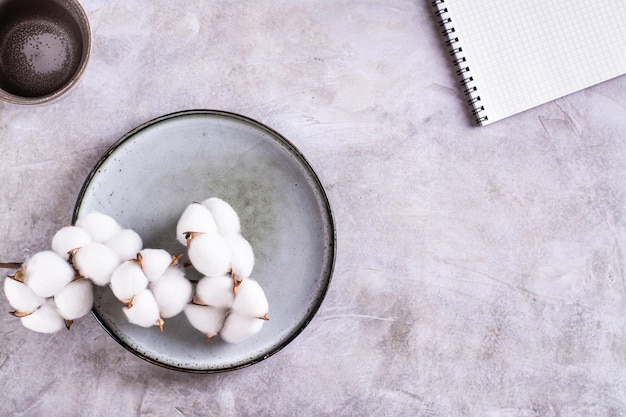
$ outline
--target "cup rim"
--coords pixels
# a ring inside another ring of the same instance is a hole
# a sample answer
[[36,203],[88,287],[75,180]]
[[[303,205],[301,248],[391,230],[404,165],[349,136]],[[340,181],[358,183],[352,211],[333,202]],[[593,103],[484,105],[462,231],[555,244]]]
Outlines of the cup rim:
[[81,34],[86,36],[83,40],[83,52],[78,67],[68,82],[58,89],[50,93],[44,95],[31,97],[22,96],[13,94],[1,88],[0,89],[0,101],[4,101],[15,104],[28,105],[33,105],[45,103],[53,100],[65,94],[77,84],[84,74],[91,56],[92,42],[92,37],[91,28],[88,16],[84,8],[78,0],[65,0],[75,6],[78,14],[75,19],[80,22]]

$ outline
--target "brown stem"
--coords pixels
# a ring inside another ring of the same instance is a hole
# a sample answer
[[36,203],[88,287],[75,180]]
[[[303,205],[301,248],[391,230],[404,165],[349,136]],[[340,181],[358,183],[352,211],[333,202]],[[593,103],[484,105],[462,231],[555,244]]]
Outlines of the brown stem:
[[0,268],[17,270],[21,268],[22,264],[23,263],[15,262],[0,262]]
[[172,266],[177,265],[179,261],[183,256],[183,254],[178,254],[180,255],[172,255],[172,260],[170,266]]
[[231,274],[233,281],[232,291],[235,296],[237,293],[238,287],[242,284],[243,280],[238,278],[236,274],[232,272],[232,268],[231,270]]
[[16,310],[17,311],[12,311],[8,313],[11,315],[11,316],[19,318],[28,316],[29,315],[33,313],[31,312],[26,312],[28,313],[22,312],[20,312]]
[[201,306],[206,306],[208,305],[204,304],[198,299],[196,294],[194,294],[191,301],[190,300],[190,304]]
[[164,321],[160,316],[156,324],[156,325],[159,329],[161,334],[162,333],[164,332]]

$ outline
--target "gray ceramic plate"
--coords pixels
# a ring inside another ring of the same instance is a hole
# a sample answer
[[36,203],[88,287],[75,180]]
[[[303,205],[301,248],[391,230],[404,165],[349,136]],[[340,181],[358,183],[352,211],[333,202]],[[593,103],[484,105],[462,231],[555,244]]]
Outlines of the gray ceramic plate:
[[[249,118],[221,111],[193,110],[163,116],[134,129],[113,145],[93,170],[83,186],[74,211],[73,220],[85,212],[99,211],[113,216],[121,224],[138,232],[144,240],[144,247],[163,248],[175,254],[185,253],[185,248],[175,240],[175,228],[178,217],[187,204],[216,195],[229,202],[240,215],[243,234],[255,249],[256,263],[252,276],[263,286],[270,304],[270,319],[256,335],[239,344],[227,344],[218,337],[207,344],[203,335],[190,326],[183,314],[166,320],[164,334],[155,327],[147,329],[128,324],[119,301],[115,299],[107,286],[96,289],[93,313],[107,332],[125,348],[149,362],[178,370],[207,373],[236,369],[253,364],[277,352],[297,336],[311,320],[322,302],[331,278],[335,254],[335,231],[329,203],[318,178],[303,156],[289,141],[273,130]],[[189,279],[199,279],[190,270]]]

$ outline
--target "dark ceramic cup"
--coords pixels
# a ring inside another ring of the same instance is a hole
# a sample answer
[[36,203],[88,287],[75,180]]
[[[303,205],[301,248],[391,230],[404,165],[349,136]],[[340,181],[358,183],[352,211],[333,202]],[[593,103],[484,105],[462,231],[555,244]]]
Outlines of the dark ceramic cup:
[[0,100],[18,104],[38,104],[52,100],[64,94],[76,84],[85,71],[89,58],[91,46],[91,34],[87,15],[78,1],[74,0],[0,0]]

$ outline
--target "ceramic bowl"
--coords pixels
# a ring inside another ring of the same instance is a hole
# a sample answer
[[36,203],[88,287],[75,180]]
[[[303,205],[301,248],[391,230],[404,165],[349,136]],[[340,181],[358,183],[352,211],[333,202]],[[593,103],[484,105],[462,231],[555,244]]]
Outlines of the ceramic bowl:
[[[183,314],[166,320],[163,334],[157,327],[143,328],[128,323],[122,311],[122,305],[106,286],[96,289],[93,313],[107,332],[124,347],[138,356],[157,365],[184,371],[205,373],[227,371],[251,365],[277,352],[297,336],[311,320],[321,304],[331,279],[335,256],[335,229],[327,196],[315,172],[294,145],[271,128],[244,116],[214,110],[191,110],[159,117],[131,131],[113,145],[95,167],[85,182],[75,207],[74,221],[83,213],[98,211],[113,216],[123,226],[134,229],[143,237],[144,247],[167,249],[171,254],[186,254],[186,248],[175,239],[177,219],[188,204],[215,196],[228,201],[240,216],[242,233],[254,248],[256,261],[252,275],[263,287],[269,301],[269,319],[259,333],[238,344],[229,344],[216,337],[206,344],[204,335],[191,327]],[[202,278],[191,269],[187,275],[192,281]]]

